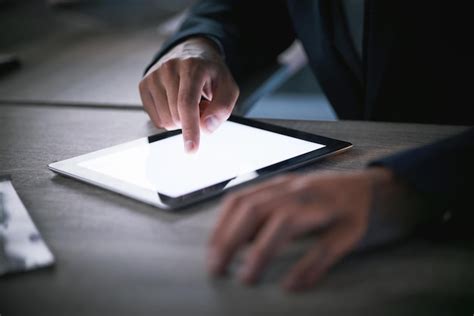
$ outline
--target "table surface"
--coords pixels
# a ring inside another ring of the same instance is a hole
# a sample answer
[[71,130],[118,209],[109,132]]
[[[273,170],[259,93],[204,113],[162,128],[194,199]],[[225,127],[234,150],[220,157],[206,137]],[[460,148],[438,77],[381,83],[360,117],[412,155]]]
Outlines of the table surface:
[[174,30],[164,30],[158,27],[186,8],[194,0],[165,1],[147,0],[122,0],[119,4],[114,1],[94,1],[94,3],[79,3],[68,8],[53,8],[44,4],[48,1],[19,1],[0,7],[0,52],[17,54],[22,64],[20,68],[0,78],[0,101],[25,103],[30,102],[81,104],[104,106],[133,106],[140,107],[141,103],[138,90],[138,84],[145,68],[164,40]]
[[[233,277],[216,280],[207,275],[205,267],[205,245],[219,209],[218,198],[177,213],[170,213],[77,181],[57,175],[47,169],[47,164],[155,133],[144,113],[140,110],[13,105],[0,105],[0,173],[9,173],[20,196],[56,258],[55,267],[0,278],[0,312],[1,316],[20,315],[151,315],[247,315],[268,313],[274,315],[363,315],[372,314],[395,315],[471,315],[474,311],[474,277],[472,270],[474,255],[471,247],[458,243],[439,243],[416,240],[378,251],[353,255],[333,269],[314,290],[298,295],[284,293],[278,286],[279,276],[294,262],[296,253],[276,259],[259,285],[252,288],[241,286]],[[346,170],[364,167],[371,159],[410,147],[424,144],[461,131],[463,127],[342,121],[336,122],[272,121],[277,124],[352,142],[355,146],[351,151],[311,165],[314,170]]]

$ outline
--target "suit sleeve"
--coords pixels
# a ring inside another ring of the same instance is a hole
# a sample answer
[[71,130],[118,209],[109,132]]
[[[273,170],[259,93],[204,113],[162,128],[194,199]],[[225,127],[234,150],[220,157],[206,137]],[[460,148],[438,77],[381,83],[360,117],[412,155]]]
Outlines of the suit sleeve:
[[238,79],[247,75],[256,69],[264,67],[274,62],[279,53],[285,50],[295,39],[293,28],[287,8],[286,1],[279,0],[270,2],[250,0],[202,0],[193,6],[178,32],[166,41],[146,69],[146,71],[170,49],[174,46],[190,37],[203,36],[213,40],[219,47],[233,75]]
[[383,166],[391,169],[398,178],[409,185],[424,197],[432,207],[431,217],[440,217],[433,222],[443,223],[442,217],[447,215],[451,218],[449,227],[472,226],[474,216],[472,199],[474,195],[474,127],[460,134],[432,144],[406,151],[372,162],[370,166]]

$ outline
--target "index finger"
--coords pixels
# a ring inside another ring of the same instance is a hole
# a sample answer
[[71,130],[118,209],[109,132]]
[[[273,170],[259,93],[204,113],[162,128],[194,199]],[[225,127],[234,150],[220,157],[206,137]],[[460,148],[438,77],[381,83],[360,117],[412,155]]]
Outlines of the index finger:
[[190,80],[189,76],[181,77],[179,85],[177,105],[179,115],[181,122],[185,150],[190,153],[197,151],[199,146],[200,134],[200,118],[199,105],[201,98],[202,90],[205,83],[205,78],[203,77],[199,78],[193,77],[193,80]]

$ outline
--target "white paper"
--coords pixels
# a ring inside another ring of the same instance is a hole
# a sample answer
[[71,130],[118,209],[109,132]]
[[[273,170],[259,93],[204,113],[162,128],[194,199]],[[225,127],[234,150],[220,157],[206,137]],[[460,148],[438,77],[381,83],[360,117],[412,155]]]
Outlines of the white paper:
[[37,229],[31,219],[26,209],[17,194],[11,183],[8,179],[0,179],[0,275],[10,272],[15,272],[33,269],[50,265],[54,262],[54,257],[42,239]]

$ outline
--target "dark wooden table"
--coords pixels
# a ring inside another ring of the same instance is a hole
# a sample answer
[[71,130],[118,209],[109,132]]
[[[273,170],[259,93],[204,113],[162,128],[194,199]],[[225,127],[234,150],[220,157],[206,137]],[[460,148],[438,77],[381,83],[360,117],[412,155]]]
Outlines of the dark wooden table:
[[[416,240],[375,252],[354,255],[340,264],[311,292],[291,296],[278,288],[278,277],[296,258],[289,256],[278,258],[269,269],[261,284],[253,288],[243,287],[232,278],[214,280],[207,276],[205,265],[205,244],[218,212],[218,198],[175,214],[163,211],[98,188],[56,175],[46,169],[49,163],[148,135],[157,131],[149,123],[144,113],[138,110],[39,106],[0,105],[0,173],[12,174],[14,185],[57,260],[56,267],[0,278],[0,312],[1,316],[20,315],[250,315],[258,314],[289,315],[472,315],[474,311],[474,254],[471,248],[461,243],[439,243]],[[354,147],[351,151],[315,164],[311,167],[316,170],[346,170],[364,167],[370,160],[402,149],[427,143],[461,131],[461,127],[340,121],[329,122],[273,121],[274,123],[353,142]]]

